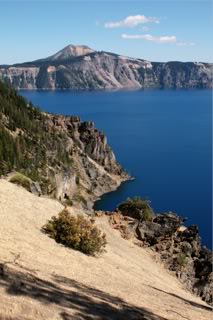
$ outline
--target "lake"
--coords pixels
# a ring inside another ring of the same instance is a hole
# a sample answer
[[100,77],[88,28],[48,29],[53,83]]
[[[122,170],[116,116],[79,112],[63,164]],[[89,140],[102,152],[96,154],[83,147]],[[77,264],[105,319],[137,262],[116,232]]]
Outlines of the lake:
[[203,90],[192,89],[188,90],[146,89],[148,90],[128,91],[96,92],[48,91],[20,91],[23,95],[44,110],[54,113],[70,115],[78,115],[84,120],[94,121],[97,128],[104,132],[108,138],[108,142],[112,147],[117,159],[130,174],[135,177],[135,180],[125,183],[116,191],[105,195],[96,204],[97,209],[109,210],[113,209],[125,199],[134,195],[150,198],[152,207],[158,212],[172,211],[189,218],[187,224],[198,224],[204,244],[211,248],[212,218],[212,101],[211,90]]

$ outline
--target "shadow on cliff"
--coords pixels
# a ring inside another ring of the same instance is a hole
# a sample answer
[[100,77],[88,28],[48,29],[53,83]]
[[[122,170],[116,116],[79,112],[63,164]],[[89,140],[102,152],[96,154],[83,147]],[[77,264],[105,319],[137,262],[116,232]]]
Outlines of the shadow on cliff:
[[54,276],[51,281],[42,279],[34,275],[27,273],[13,270],[6,267],[0,274],[0,285],[6,289],[7,294],[15,296],[25,296],[38,301],[44,304],[54,304],[67,309],[60,313],[60,315],[63,320],[90,320],[94,319],[99,320],[167,320],[166,318],[153,314],[150,310],[143,308],[139,308],[126,302],[120,298],[88,286],[74,280],[62,277]]

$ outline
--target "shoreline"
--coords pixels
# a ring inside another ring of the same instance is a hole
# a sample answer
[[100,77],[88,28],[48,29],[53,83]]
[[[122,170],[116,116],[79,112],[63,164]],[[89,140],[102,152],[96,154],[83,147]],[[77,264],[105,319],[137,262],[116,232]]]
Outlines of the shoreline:
[[208,90],[212,90],[213,87],[164,87],[154,86],[152,87],[134,87],[114,88],[110,88],[90,89],[82,89],[56,88],[28,88],[19,88],[21,89],[16,88],[17,91],[21,93],[21,91],[33,92],[48,92],[46,91],[55,92],[63,92],[82,93],[101,93],[126,92],[148,91],[155,90],[169,90],[173,91],[194,90],[202,90],[200,91]]
[[[101,195],[94,201],[92,209],[95,211],[96,211],[96,210],[95,206],[97,202],[101,201],[103,197],[111,193],[113,193],[117,191],[118,191],[119,188],[122,187],[123,184],[136,180],[136,178],[131,176],[130,177],[126,179],[121,181],[120,183],[116,188],[106,192]],[[101,211],[106,211],[103,209],[97,209]]]

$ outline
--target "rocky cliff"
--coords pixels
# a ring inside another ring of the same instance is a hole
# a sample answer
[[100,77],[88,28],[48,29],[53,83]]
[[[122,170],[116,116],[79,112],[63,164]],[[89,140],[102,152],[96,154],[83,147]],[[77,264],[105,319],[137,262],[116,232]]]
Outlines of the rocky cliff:
[[47,58],[21,64],[17,64],[10,66],[0,65],[0,78],[6,80],[18,89],[66,89],[83,90],[106,89],[129,88],[147,88],[151,87],[168,88],[208,88],[212,87],[212,77],[213,65],[209,63],[181,62],[169,62],[165,63],[151,62],[145,60],[127,57],[102,51],[95,51],[85,46],[76,46],[70,45],[61,50],[57,53]]
[[148,201],[137,198],[129,199],[118,207],[114,213],[106,212],[113,228],[120,230],[123,237],[127,239],[133,238],[137,239],[136,243],[141,247],[148,247],[157,253],[157,259],[163,263],[165,267],[169,269],[171,273],[177,276],[181,283],[189,290],[200,297],[209,304],[213,304],[213,291],[212,252],[202,245],[198,228],[195,224],[187,227],[183,223],[187,220],[172,212],[168,212],[161,214],[156,214],[150,206]]
[[0,82],[0,175],[4,176],[16,171],[20,172],[30,180],[30,190],[38,194],[43,193],[61,200],[62,202],[66,202],[80,204],[87,208],[91,207],[94,200],[104,193],[111,191],[117,188],[121,182],[129,178],[116,161],[113,151],[107,143],[107,139],[105,135],[94,127],[94,123],[90,122],[82,122],[79,117],[69,117],[53,115],[42,112],[30,104],[13,89]]
[[63,142],[63,146],[68,152],[71,162],[70,167],[64,167],[64,171],[59,168],[59,170],[53,170],[53,179],[55,180],[56,188],[56,198],[63,199],[71,199],[76,203],[80,202],[87,207],[92,207],[94,201],[101,195],[105,193],[116,189],[122,181],[129,179],[129,176],[123,171],[121,167],[116,161],[115,155],[110,147],[107,143],[107,138],[102,132],[96,129],[93,122],[82,122],[79,117],[69,117],[49,115],[48,116],[47,124],[50,131],[55,130],[59,132],[59,135],[64,135]]

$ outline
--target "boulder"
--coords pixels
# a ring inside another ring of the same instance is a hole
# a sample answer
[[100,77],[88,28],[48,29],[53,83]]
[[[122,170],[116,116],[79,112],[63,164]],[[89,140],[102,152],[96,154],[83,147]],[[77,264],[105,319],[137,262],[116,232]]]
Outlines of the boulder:
[[180,227],[186,219],[187,218],[183,218],[174,213],[169,212],[169,213],[160,214],[155,217],[153,221],[154,222],[162,226],[162,233],[163,231],[165,235],[175,233]]
[[42,191],[39,183],[37,182],[35,182],[31,181],[30,186],[31,193],[33,193],[35,195],[40,196],[42,195]]
[[153,245],[157,243],[162,234],[162,228],[160,224],[152,222],[144,221],[140,223],[139,224],[136,230],[137,235],[138,239],[150,245]]
[[181,243],[180,246],[182,250],[183,253],[188,257],[190,257],[192,253],[193,250],[191,244],[189,242],[185,241]]

